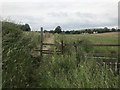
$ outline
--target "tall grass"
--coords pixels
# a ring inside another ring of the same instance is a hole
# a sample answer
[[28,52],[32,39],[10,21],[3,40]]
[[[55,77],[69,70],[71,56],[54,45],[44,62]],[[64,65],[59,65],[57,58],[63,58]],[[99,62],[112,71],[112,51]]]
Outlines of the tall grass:
[[3,68],[2,77],[2,87],[4,88],[8,87],[9,88],[15,87],[13,88],[27,87],[31,87],[31,86],[33,83],[34,69],[33,64],[34,59],[31,54],[31,50],[35,47],[37,41],[34,41],[33,43],[32,39],[34,39],[33,35],[29,36],[24,34],[26,33],[24,32],[20,29],[18,25],[10,22],[2,22],[2,29],[3,35],[2,43],[3,49],[2,47],[3,57],[2,64],[3,62],[2,70]]
[[[65,47],[65,50],[63,55],[58,55],[55,53],[54,55],[46,57],[44,57],[44,60],[42,64],[37,71],[40,73],[35,77],[39,77],[38,80],[38,85],[39,87],[52,88],[119,88],[119,81],[118,81],[120,77],[119,75],[117,76],[114,75],[114,73],[112,73],[107,65],[103,66],[104,65],[99,65],[97,59],[90,59],[86,57],[85,58],[85,54],[89,52],[89,53],[94,52],[91,47],[83,47],[81,46],[77,48],[77,53],[74,47],[70,46],[71,47],[67,46],[69,47]],[[64,39],[66,43],[73,43],[71,42],[80,43],[79,40],[80,39],[74,40],[70,39],[66,37],[65,39],[64,36],[61,37],[62,36],[58,36],[60,35],[56,36],[56,43],[59,43],[61,39]],[[88,44],[92,43],[91,41],[84,39],[84,40],[85,41],[80,44],[90,43]]]
[[42,64],[37,71],[39,72],[38,76],[36,77],[40,77],[38,79],[39,87],[52,88],[117,88],[119,87],[118,80],[119,76],[117,76],[115,77],[113,73],[110,72],[107,66],[99,66],[96,62],[98,61],[91,59],[83,59],[82,57],[80,62],[78,62],[78,58],[76,58],[76,54],[74,53],[71,54],[73,55],[64,55],[66,56],[60,55],[53,55],[52,58],[46,58]]

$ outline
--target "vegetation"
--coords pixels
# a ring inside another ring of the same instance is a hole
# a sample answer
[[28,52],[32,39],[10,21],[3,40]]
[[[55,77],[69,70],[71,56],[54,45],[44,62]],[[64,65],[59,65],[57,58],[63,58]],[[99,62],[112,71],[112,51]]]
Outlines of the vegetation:
[[[75,30],[67,31],[61,31],[61,27],[59,25],[58,28],[57,26],[55,30],[51,30],[49,31],[45,30],[44,32],[54,33],[58,33],[59,35],[59,33],[72,34],[92,34],[101,33],[114,32],[119,32],[120,30],[120,29],[116,29],[114,28],[110,29],[106,27],[105,28],[91,29]],[[59,28],[60,28],[60,29],[59,30]]]
[[58,33],[58,34],[62,32],[62,28],[59,26],[58,25],[55,29],[54,33]]
[[[114,73],[110,70],[108,66],[104,65],[106,66],[99,65],[98,62],[102,62],[102,59],[91,59],[85,56],[87,52],[91,53],[95,51],[94,50],[92,47],[85,47],[80,46],[77,48],[77,52],[74,46],[66,46],[68,47],[64,47],[64,53],[63,55],[59,55],[55,54],[53,56],[49,57],[44,57],[44,61],[43,61],[41,66],[39,67],[38,72],[41,72],[38,74],[39,80],[38,78],[39,86],[39,87],[60,88],[118,88],[119,86],[119,81],[118,81],[120,77],[119,75],[115,76],[115,73]],[[79,39],[83,36],[76,36],[70,35],[61,36],[58,34],[56,34],[56,41],[54,42],[59,43],[64,37],[64,42],[67,43],[73,43],[73,42],[77,43],[86,44],[95,43],[98,39],[98,37],[96,41],[92,42],[88,40],[89,36],[85,39],[82,38],[83,42],[79,42],[82,41]],[[114,43],[112,40],[108,42]],[[116,39],[118,38],[114,37],[112,38]],[[107,50],[105,47],[104,49],[107,51]],[[107,39],[109,40],[109,36]],[[106,41],[101,42],[102,43]],[[59,46],[58,48],[60,49]],[[106,43],[108,43],[107,41]],[[91,39],[92,41],[92,38]]]
[[2,49],[3,55],[3,59],[2,61],[3,65],[2,67],[3,71],[2,73],[3,83],[2,87],[16,87],[14,88],[23,87],[31,87],[32,81],[33,81],[34,69],[33,67],[34,63],[34,59],[31,55],[31,49],[35,48],[36,46],[36,41],[38,46],[38,41],[34,40],[37,39],[38,36],[35,36],[35,34],[33,38],[33,34],[34,34],[33,32],[31,36],[30,36],[26,34],[27,33],[22,31],[20,26],[10,22],[2,22],[2,27],[3,37],[2,44],[3,48]]
[[[108,69],[109,67],[106,65],[103,66],[98,64],[98,59],[91,59],[85,56],[86,54],[87,53],[98,52],[97,48],[80,46],[77,49],[73,46],[71,46],[65,47],[64,54],[62,55],[57,55],[56,52],[52,55],[44,55],[42,60],[40,62],[39,52],[33,50],[35,49],[39,49],[40,44],[39,46],[40,37],[38,32],[26,32],[23,30],[21,28],[18,24],[16,24],[9,22],[4,22],[2,23],[3,37],[2,43],[3,47],[2,49],[3,55],[3,68],[2,66],[3,72],[2,71],[3,76],[2,78],[3,78],[2,82],[3,84],[3,88],[7,88],[5,87],[11,88],[32,87],[37,88],[35,87],[42,88],[120,88],[119,84],[120,76],[115,74],[112,70]],[[98,43],[100,40],[100,43],[115,43],[117,44],[118,37],[116,35],[111,37],[111,35],[107,37],[106,35],[100,36],[90,36],[70,35],[66,35],[62,36],[59,34],[54,34],[55,38],[55,43],[60,43],[61,39],[64,39],[64,42],[69,43],[79,43],[83,44],[90,43]],[[59,48],[61,47],[57,47],[55,48],[51,48],[55,50],[54,51],[61,49]],[[108,49],[104,48],[103,53],[104,51],[108,52]],[[111,51],[113,50],[117,52],[115,48],[114,49],[110,49]]]
[[[51,59],[45,60],[41,66],[38,70],[39,73],[37,77],[38,77],[39,87],[52,88],[118,88],[119,86],[118,84],[119,76],[113,76],[115,75],[110,72],[112,71],[109,71],[108,67],[102,66],[104,67],[97,65],[96,60],[87,59],[80,58],[78,59],[75,54],[76,53],[72,53],[72,55],[68,55],[62,56],[54,55]],[[80,63],[78,60],[80,59],[81,60]],[[49,60],[49,62],[47,61]],[[79,63],[78,65],[78,61]]]
[[31,31],[31,29],[29,25],[27,24],[23,25],[21,25],[21,29],[24,31]]
[[[89,41],[88,44],[92,43],[95,44],[119,44],[118,39],[119,41],[119,35],[120,33],[116,33],[118,32],[114,33],[109,33],[99,34],[95,34],[81,35],[77,34],[75,35],[71,34],[69,35],[65,34],[61,35],[56,34],[56,36],[57,40],[55,41],[60,42],[62,38],[63,40],[64,38],[64,43],[72,43],[76,41],[86,40]],[[118,52],[118,47],[93,47],[95,48],[91,48],[93,49],[95,53],[112,53],[112,52],[116,53],[117,56]]]

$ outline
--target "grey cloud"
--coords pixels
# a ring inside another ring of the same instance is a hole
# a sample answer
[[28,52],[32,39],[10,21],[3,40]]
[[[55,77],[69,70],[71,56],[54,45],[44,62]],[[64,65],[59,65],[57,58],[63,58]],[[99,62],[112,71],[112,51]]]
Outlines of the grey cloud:
[[[33,30],[37,30],[42,26],[46,28],[44,29],[53,29],[57,26],[59,25],[63,27],[63,29],[76,29],[92,27],[101,27],[108,26],[112,27],[113,26],[117,26],[117,4],[115,4],[117,0],[115,2],[112,0],[111,1],[105,0],[99,1],[93,0],[89,1],[91,0],[54,0],[40,0],[37,2],[20,2],[4,3],[2,7],[4,12],[3,15],[4,18],[9,17],[19,22],[29,23],[33,29]],[[105,1],[105,2],[103,5],[102,3]],[[34,0],[30,0],[32,1]],[[112,3],[113,1],[113,5]],[[105,7],[102,7],[103,6]]]
[[66,12],[52,12],[48,13],[49,16],[56,17],[67,17],[68,15],[68,13]]
[[63,30],[67,30],[80,29],[78,30],[86,28],[91,28],[104,27],[108,27],[113,26],[114,28],[114,25],[116,26],[115,22],[113,25],[113,23],[91,23],[85,22],[87,23],[76,22],[72,22],[74,23],[61,24],[61,26],[65,29]]
[[76,12],[76,15],[80,17],[85,17],[92,18],[96,15],[91,13],[86,13]]

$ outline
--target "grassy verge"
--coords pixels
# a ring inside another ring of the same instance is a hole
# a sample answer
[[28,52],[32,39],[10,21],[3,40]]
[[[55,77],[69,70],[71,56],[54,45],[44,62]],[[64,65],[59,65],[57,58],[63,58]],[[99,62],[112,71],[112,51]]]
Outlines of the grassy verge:
[[2,38],[3,36],[2,44],[3,48],[2,49],[3,54],[3,59],[2,64],[3,62],[2,70],[3,68],[2,77],[2,83],[3,88],[10,87],[16,87],[14,88],[23,87],[30,87],[34,84],[36,84],[32,81],[34,80],[33,75],[34,77],[34,66],[33,68],[35,58],[31,55],[31,51],[32,49],[37,47],[38,43],[39,42],[35,39],[39,39],[36,37],[39,37],[38,34],[28,32],[24,32],[20,29],[18,25],[13,23],[7,22],[2,22],[2,31],[3,33]]

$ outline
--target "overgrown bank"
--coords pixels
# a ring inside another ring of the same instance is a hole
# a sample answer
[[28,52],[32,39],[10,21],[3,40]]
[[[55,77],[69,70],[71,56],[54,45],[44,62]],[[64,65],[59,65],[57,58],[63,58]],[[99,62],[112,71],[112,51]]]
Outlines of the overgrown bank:
[[2,77],[2,87],[14,87],[18,88],[19,87],[31,87],[34,83],[34,79],[33,77],[35,73],[34,70],[35,69],[33,65],[36,58],[33,58],[32,54],[31,56],[31,50],[36,47],[37,47],[38,41],[34,40],[36,38],[37,40],[39,36],[36,33],[34,36],[34,33],[26,32],[23,31],[18,24],[16,24],[9,22],[2,22],[2,35],[3,39],[2,40],[2,47],[3,57],[2,64],[3,62],[2,70],[3,68]]

